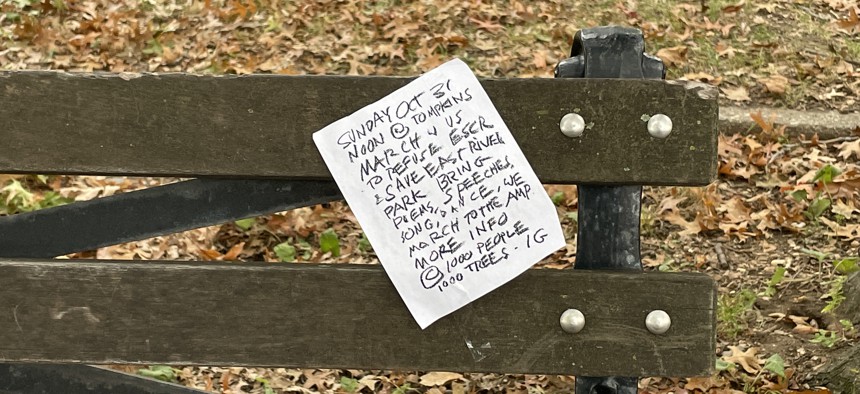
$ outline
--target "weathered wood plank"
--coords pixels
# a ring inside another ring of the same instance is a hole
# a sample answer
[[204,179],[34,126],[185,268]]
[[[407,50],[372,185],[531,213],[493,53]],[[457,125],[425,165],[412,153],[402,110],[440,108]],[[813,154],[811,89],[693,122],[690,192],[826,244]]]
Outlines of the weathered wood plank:
[[[405,85],[411,79],[384,77],[292,76],[259,75],[231,76],[76,74],[45,72],[0,72],[0,139],[5,147],[0,152],[0,173],[121,174],[125,175],[261,177],[320,179],[331,177],[311,140],[311,133]],[[644,80],[553,79],[485,79],[482,83],[540,178],[546,183],[610,183],[704,185],[714,180],[716,165],[717,93],[702,84]],[[570,139],[560,134],[558,124],[563,115],[576,110],[591,125],[582,138]],[[664,113],[674,120],[674,131],[667,139],[652,139],[641,116]]]
[[15,258],[49,258],[182,231],[328,202],[342,198],[336,184],[330,181],[195,179],[31,212],[0,217],[0,257]]
[[[380,266],[361,265],[166,263],[92,261],[28,261],[0,260],[0,362],[141,363],[479,371],[493,372],[641,376],[688,376],[708,374],[713,365],[715,342],[715,285],[705,274],[654,274],[533,270],[422,331],[416,325]],[[665,309],[674,320],[671,330],[662,336],[653,335],[644,328],[645,315],[653,309]],[[570,335],[559,329],[559,315],[568,308],[581,309],[588,320],[584,331]]]

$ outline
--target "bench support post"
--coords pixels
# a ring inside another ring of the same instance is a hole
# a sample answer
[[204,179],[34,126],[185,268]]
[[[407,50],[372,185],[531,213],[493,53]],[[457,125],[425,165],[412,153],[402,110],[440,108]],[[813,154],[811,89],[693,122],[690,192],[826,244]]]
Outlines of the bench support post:
[[[641,270],[639,229],[642,185],[604,186],[580,184],[578,188],[578,224],[576,269],[621,270]],[[556,69],[556,78],[665,78],[664,68],[661,61],[644,53],[644,38],[638,29],[615,27],[600,27],[578,31],[575,37],[570,58],[561,62]],[[576,394],[636,394],[638,386],[638,377],[590,377],[582,376],[576,378]],[[599,138],[600,130],[586,130],[584,135],[577,138]],[[630,130],[631,133],[647,132],[643,126],[643,130]]]

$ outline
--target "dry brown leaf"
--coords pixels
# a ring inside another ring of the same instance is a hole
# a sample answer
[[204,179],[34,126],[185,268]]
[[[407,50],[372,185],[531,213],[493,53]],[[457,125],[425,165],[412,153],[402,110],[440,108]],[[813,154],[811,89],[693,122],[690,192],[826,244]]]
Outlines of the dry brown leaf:
[[860,224],[849,224],[841,225],[838,223],[830,220],[823,216],[817,218],[833,231],[825,233],[828,235],[832,235],[845,238],[849,240],[856,239],[860,238]]
[[657,215],[659,215],[667,211],[678,211],[678,204],[686,200],[688,198],[683,196],[676,197],[668,196],[662,200],[658,209]]
[[694,235],[700,233],[703,229],[699,222],[696,220],[689,222],[685,219],[677,212],[670,212],[662,216],[667,221],[684,229],[678,234],[685,236]]
[[721,9],[723,13],[735,13],[742,10],[747,1],[743,0],[742,0],[737,3],[732,5],[730,5],[726,6]]
[[721,33],[722,37],[729,37],[732,29],[737,26],[735,25],[737,24],[727,24],[721,28]]
[[334,372],[326,370],[314,370],[311,369],[303,371],[303,375],[305,376],[306,380],[302,387],[309,389],[315,386],[320,391],[325,391],[329,387],[334,386]]
[[18,175],[0,174],[0,187],[3,187],[8,181],[19,179],[23,177],[23,175]]
[[742,391],[729,388],[722,388],[720,389],[713,390],[708,394],[744,394],[746,393]]
[[483,29],[491,33],[495,33],[504,29],[502,25],[492,22],[488,20],[482,20],[472,17],[469,20],[474,23],[477,27],[477,29]]
[[784,373],[785,377],[775,376],[776,382],[765,381],[763,387],[774,392],[781,393],[788,389],[789,383],[795,372],[795,368],[785,368]]
[[789,87],[789,81],[786,77],[779,75],[775,75],[765,78],[759,78],[758,82],[764,85],[767,90],[768,91],[775,94],[781,95],[785,93]]
[[860,159],[860,139],[856,139],[858,140],[844,142],[837,147],[840,149],[839,156],[843,159],[849,159],[853,155],[855,158]]
[[202,260],[207,261],[217,260],[222,256],[221,253],[216,250],[210,249],[204,249],[202,248],[199,250]]
[[448,372],[431,372],[421,376],[420,380],[420,384],[427,387],[440,386],[444,385],[453,380],[459,380],[463,379],[463,375],[458,373]]
[[657,267],[661,265],[666,261],[666,254],[661,252],[656,254],[655,258],[651,259],[652,258],[642,258],[642,262],[644,266],[649,267]]
[[776,114],[771,114],[766,121],[763,116],[761,111],[750,113],[751,119],[761,128],[763,132],[769,134],[774,132],[774,122],[776,118]]
[[855,29],[860,28],[860,18],[857,13],[854,7],[850,8],[848,17],[845,19],[841,19],[836,22],[839,27],[848,31],[851,31]]
[[666,65],[671,67],[674,66],[680,66],[684,65],[687,61],[686,55],[688,50],[687,46],[682,45],[678,46],[660,49],[656,55],[661,58]]
[[230,392],[230,381],[232,377],[232,371],[230,370],[226,370],[222,375],[220,381],[222,392]]
[[793,333],[795,333],[803,335],[809,335],[817,333],[819,329],[808,325],[802,324],[797,324],[792,330]]
[[849,199],[847,203],[840,200],[836,200],[836,202],[832,205],[831,209],[833,213],[843,216],[847,219],[851,219],[854,212],[860,213],[860,209],[854,206],[854,202]]
[[726,212],[725,218],[734,223],[741,223],[750,220],[750,214],[751,210],[746,205],[742,198],[738,196],[734,196],[727,202],[721,205],[720,209]]
[[684,75],[683,79],[692,81],[696,81],[705,82],[714,85],[718,85],[722,82],[723,78],[721,77],[716,77],[712,75],[701,72],[696,73],[689,73]]
[[724,378],[717,376],[712,376],[710,377],[688,378],[686,383],[684,389],[688,390],[692,390],[697,389],[706,392],[714,388],[720,388],[725,387],[727,383]]
[[714,49],[720,57],[726,57],[730,59],[734,57],[736,53],[744,53],[747,51],[740,50],[732,46],[727,44],[720,40],[714,48]]
[[534,66],[539,69],[543,69],[547,67],[547,61],[545,55],[540,51],[538,51],[534,53],[534,57],[533,62]]
[[738,364],[748,373],[755,374],[761,369],[759,361],[756,357],[759,348],[753,347],[750,348],[746,351],[741,351],[737,346],[729,346],[729,348],[732,353],[731,355],[723,357],[723,361]]
[[220,260],[229,261],[233,261],[238,260],[238,255],[242,252],[246,242],[240,242],[229,249],[227,253]]
[[750,101],[749,93],[747,89],[742,86],[738,86],[740,87],[733,88],[725,87],[720,89],[726,96],[729,100],[736,101]]

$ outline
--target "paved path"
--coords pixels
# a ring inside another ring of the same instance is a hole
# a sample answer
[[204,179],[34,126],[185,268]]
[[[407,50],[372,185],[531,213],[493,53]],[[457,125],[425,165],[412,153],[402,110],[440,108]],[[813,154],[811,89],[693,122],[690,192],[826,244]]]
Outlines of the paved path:
[[754,132],[761,131],[750,118],[750,114],[760,111],[766,120],[775,114],[775,123],[781,125],[787,125],[786,134],[794,136],[804,134],[809,138],[817,131],[820,138],[825,139],[843,136],[860,135],[860,112],[841,114],[837,112],[805,111],[771,108],[745,108],[724,106],[720,108],[719,125],[721,133],[728,134]]

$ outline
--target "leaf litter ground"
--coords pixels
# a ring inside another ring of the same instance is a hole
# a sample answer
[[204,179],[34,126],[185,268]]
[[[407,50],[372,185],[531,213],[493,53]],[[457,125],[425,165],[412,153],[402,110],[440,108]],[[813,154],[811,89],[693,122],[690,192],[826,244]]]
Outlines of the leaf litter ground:
[[[840,0],[796,2],[710,1],[690,3],[661,1],[517,2],[503,5],[475,2],[401,2],[323,1],[304,3],[256,1],[20,1],[0,3],[0,69],[40,69],[228,73],[417,75],[454,56],[463,58],[482,77],[548,77],[578,28],[613,23],[637,26],[645,32],[648,48],[667,63],[670,77],[703,81],[721,87],[722,102],[855,111],[860,82],[858,3]],[[706,272],[720,283],[718,373],[708,378],[644,378],[639,384],[644,393],[828,392],[816,388],[816,374],[833,358],[858,342],[858,322],[839,321],[838,288],[846,273],[856,268],[860,244],[860,133],[824,141],[814,136],[790,138],[763,113],[750,114],[759,126],[758,135],[720,136],[720,180],[705,188],[645,188],[642,216],[642,252],[645,270]],[[338,202],[71,255],[75,258],[245,260],[376,264],[376,258],[348,206]],[[316,370],[196,367],[167,370],[154,365],[146,374],[217,392],[525,392],[571,392],[573,378],[561,376],[477,374],[404,371]],[[0,212],[11,213],[111,195],[170,182],[178,179],[14,176],[0,175]],[[576,255],[576,187],[552,185],[546,189],[555,202],[568,240],[568,246],[538,265],[548,269],[571,268]],[[140,367],[116,366],[133,372]]]

